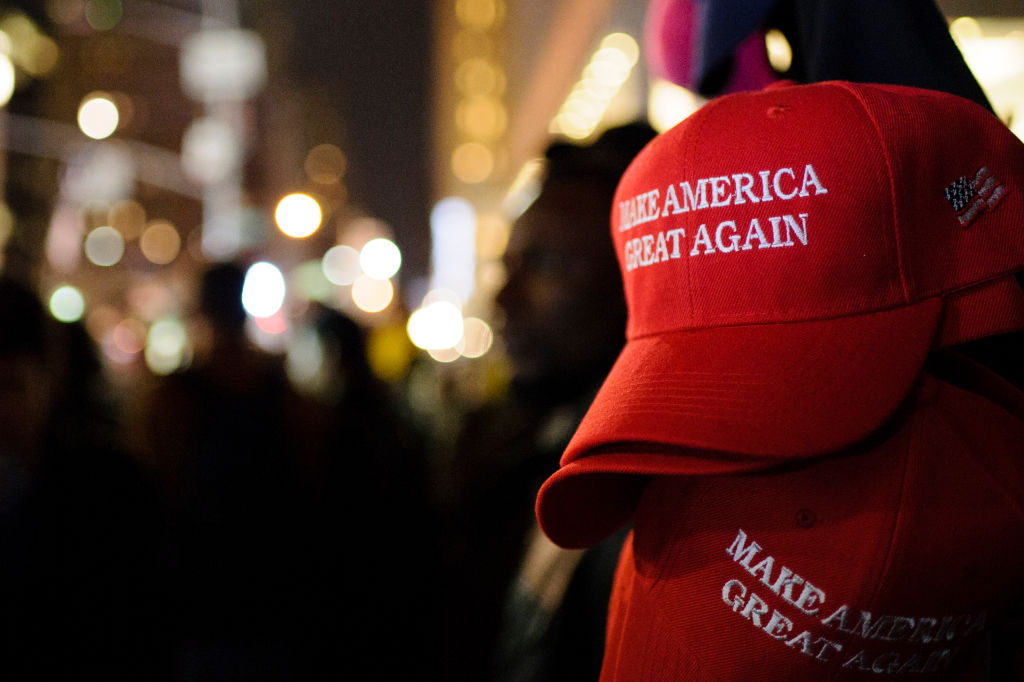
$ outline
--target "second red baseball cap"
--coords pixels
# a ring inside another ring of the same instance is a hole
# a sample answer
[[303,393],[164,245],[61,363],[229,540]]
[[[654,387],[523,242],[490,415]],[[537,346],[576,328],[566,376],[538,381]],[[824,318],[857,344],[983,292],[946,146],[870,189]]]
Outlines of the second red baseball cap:
[[640,495],[633,533],[622,552],[611,599],[603,680],[783,680],[787,682],[886,679],[979,680],[986,661],[985,636],[1024,596],[1024,473],[1020,463],[1024,446],[1024,409],[1019,392],[1005,405],[926,376],[893,421],[874,437],[835,455],[763,474],[657,477]]

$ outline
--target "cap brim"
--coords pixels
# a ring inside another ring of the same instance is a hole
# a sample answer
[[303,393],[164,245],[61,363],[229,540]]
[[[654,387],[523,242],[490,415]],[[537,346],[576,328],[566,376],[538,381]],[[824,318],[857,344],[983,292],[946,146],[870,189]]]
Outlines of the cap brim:
[[856,316],[788,324],[752,325],[668,333],[629,340],[562,456],[561,469],[545,483],[537,500],[537,515],[543,529],[555,543],[565,547],[585,547],[610,534],[627,521],[647,475],[706,474],[753,470],[838,450],[866,437],[894,413],[910,390],[931,347],[942,313],[942,299],[933,298],[908,306]]

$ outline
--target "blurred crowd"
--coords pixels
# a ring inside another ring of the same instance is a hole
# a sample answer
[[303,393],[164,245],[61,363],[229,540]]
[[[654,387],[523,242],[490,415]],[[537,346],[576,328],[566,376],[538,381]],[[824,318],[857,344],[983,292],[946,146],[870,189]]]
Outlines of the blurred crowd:
[[316,306],[306,314],[326,358],[314,393],[296,390],[280,357],[258,349],[248,338],[242,298],[245,270],[239,263],[212,264],[195,287],[198,347],[190,365],[131,395],[113,391],[90,337],[79,324],[56,322],[28,285],[6,278],[0,287],[0,449],[0,590],[4,591],[0,664],[2,679],[208,680],[425,679],[477,680],[595,679],[600,666],[606,603],[621,536],[587,553],[557,549],[536,527],[533,502],[623,342],[625,311],[614,254],[605,237],[606,210],[623,169],[655,131],[636,123],[611,130],[590,147],[556,143],[548,149],[541,193],[519,220],[504,261],[508,277],[496,300],[513,374],[506,390],[470,409],[442,405],[444,428],[414,419],[403,384],[382,382],[368,364],[365,330],[338,310]]

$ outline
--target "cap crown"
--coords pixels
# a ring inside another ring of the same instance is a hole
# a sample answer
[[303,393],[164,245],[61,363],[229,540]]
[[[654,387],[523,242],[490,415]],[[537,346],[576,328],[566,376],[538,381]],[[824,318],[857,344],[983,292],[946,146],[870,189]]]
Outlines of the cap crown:
[[610,220],[630,312],[627,334],[630,338],[670,331],[737,325],[818,320],[889,309],[953,292],[1012,273],[1024,259],[1024,230],[1018,222],[1024,211],[1024,146],[996,117],[972,102],[949,94],[904,87],[833,82],[775,88],[718,98],[651,143],[635,160],[619,184]]

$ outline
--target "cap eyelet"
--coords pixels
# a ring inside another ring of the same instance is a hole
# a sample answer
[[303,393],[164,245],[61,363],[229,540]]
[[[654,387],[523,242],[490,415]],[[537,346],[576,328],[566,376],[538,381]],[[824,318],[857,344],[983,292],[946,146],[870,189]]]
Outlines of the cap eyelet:
[[811,509],[800,509],[796,514],[796,521],[799,526],[803,528],[808,529],[814,526],[816,522],[816,514]]

